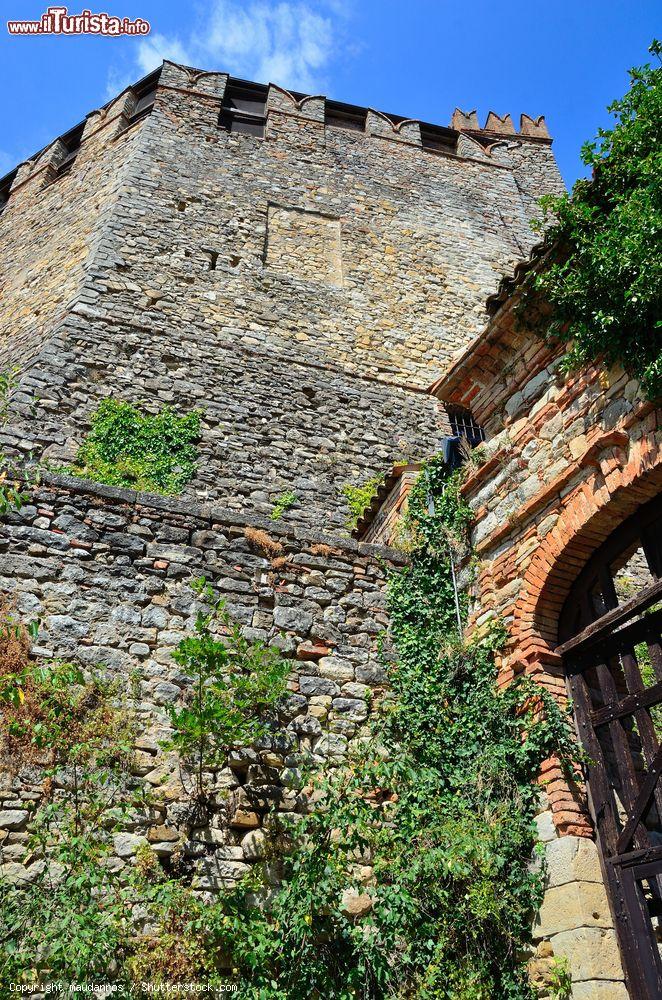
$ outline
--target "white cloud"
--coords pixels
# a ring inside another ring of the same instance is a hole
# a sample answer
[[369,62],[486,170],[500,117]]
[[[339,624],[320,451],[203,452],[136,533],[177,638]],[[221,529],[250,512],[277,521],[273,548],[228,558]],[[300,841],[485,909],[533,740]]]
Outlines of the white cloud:
[[189,54],[179,39],[175,38],[168,38],[160,33],[140,41],[137,61],[143,76],[146,75],[158,67],[164,59],[181,64],[192,65]]
[[115,94],[139,75],[144,75],[158,66],[165,59],[204,69],[217,69],[237,76],[262,82],[275,82],[284,87],[309,92],[320,92],[327,82],[326,73],[335,57],[343,52],[344,23],[350,13],[346,0],[324,0],[313,3],[308,0],[283,0],[273,3],[262,0],[214,0],[190,36],[156,34],[140,41],[133,73],[110,73],[108,84],[109,97]]

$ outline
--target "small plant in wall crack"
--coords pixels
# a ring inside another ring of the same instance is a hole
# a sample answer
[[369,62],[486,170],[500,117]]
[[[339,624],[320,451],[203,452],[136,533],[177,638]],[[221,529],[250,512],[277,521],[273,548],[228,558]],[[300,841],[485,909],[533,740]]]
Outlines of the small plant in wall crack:
[[293,491],[289,490],[282,493],[275,501],[270,516],[272,520],[278,520],[299,501],[299,496]]
[[349,531],[354,529],[377,493],[384,480],[384,476],[380,474],[370,478],[360,485],[344,484],[340,491],[345,498],[350,511],[350,516],[345,524]]
[[549,986],[552,992],[553,1000],[572,1000],[572,977],[569,962],[567,958],[554,958],[549,975]]

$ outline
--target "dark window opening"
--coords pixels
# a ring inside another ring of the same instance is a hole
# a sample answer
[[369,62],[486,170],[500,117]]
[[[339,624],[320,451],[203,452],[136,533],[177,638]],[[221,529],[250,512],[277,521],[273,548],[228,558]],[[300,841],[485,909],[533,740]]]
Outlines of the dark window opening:
[[328,127],[365,132],[367,109],[349,105],[343,104],[336,102],[326,101],[325,108],[325,125]]
[[458,406],[448,405],[446,409],[450,424],[452,433],[455,437],[464,438],[471,448],[476,447],[485,440],[485,434],[483,428],[477,424],[469,410],[463,407]]
[[132,88],[136,103],[132,112],[129,118],[129,122],[132,123],[147,115],[151,112],[155,100],[157,87],[160,75],[160,69],[141,81]]
[[209,270],[216,270],[217,262],[219,256],[219,252],[211,250],[207,250],[206,252],[209,256]]
[[265,133],[266,120],[267,86],[242,81],[228,80],[219,117],[219,126],[232,133],[251,135],[263,138]]
[[16,169],[0,180],[0,214],[2,213],[9,199],[10,190],[17,175],[17,169]]
[[421,141],[424,148],[431,149],[447,153],[455,154],[457,150],[457,135],[453,130],[439,126],[421,124]]
[[80,148],[85,123],[84,122],[64,135],[60,137],[60,141],[65,145],[66,151],[64,158],[62,159],[56,169],[56,177],[60,177],[68,174],[71,170]]

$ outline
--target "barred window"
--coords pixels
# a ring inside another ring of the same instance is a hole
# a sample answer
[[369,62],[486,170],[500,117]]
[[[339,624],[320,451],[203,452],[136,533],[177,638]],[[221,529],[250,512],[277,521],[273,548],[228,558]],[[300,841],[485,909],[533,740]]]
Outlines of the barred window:
[[469,409],[455,405],[446,405],[446,410],[453,435],[465,439],[472,448],[477,446],[485,440],[485,434],[483,429],[474,419]]

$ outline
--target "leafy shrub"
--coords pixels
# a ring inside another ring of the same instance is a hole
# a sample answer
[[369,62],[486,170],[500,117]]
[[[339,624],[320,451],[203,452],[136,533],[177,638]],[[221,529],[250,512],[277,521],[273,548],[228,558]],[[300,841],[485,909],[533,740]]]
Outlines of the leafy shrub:
[[92,429],[78,452],[74,463],[61,471],[74,476],[117,487],[126,487],[169,495],[179,493],[191,479],[195,471],[196,449],[194,443],[200,432],[200,416],[196,411],[180,417],[168,405],[155,415],[148,414],[127,402],[108,399],[101,402],[92,419]]
[[[613,129],[599,129],[597,140],[582,148],[582,161],[593,169],[592,180],[577,180],[571,195],[542,198],[547,222],[553,221],[547,237],[558,246],[554,260],[535,278],[535,289],[553,306],[548,333],[572,344],[566,358],[567,369],[604,357],[607,363],[621,362],[626,370],[641,380],[648,397],[655,398],[662,394],[662,197],[662,67],[646,65],[630,72],[630,89],[622,99],[614,101],[609,109],[617,120]],[[649,50],[659,61],[662,47],[655,41]]]
[[[290,667],[275,648],[259,642],[250,642],[243,637],[240,626],[232,622],[223,601],[215,597],[212,588],[201,578],[193,586],[206,601],[209,611],[198,611],[193,634],[182,640],[173,653],[173,658],[192,680],[190,698],[183,707],[168,706],[173,732],[168,744],[193,771],[197,799],[205,799],[205,770],[224,766],[230,749],[250,745],[269,732],[268,716],[283,693]],[[213,628],[222,628],[224,635],[214,634]]]

